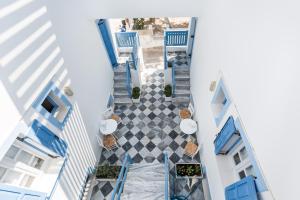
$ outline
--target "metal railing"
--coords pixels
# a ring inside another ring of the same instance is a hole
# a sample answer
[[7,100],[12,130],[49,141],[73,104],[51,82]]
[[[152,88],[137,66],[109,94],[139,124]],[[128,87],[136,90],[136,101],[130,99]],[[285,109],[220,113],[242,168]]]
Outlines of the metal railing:
[[165,31],[165,46],[186,46],[188,41],[188,32],[187,30],[185,31]]
[[127,62],[126,60],[126,87],[129,95],[131,98],[132,94],[131,79],[130,65],[128,60]]
[[164,162],[165,178],[165,200],[169,200],[169,169],[168,156],[166,152],[164,152]]
[[[128,153],[126,153],[122,166],[122,167],[117,180],[116,185],[113,191],[112,195],[111,200],[120,200],[121,194],[123,190],[124,185],[126,180],[127,174],[129,167],[129,166],[132,162],[132,161]],[[117,193],[117,197],[116,195]]]
[[137,32],[116,32],[115,35],[118,48],[119,47],[132,47],[137,46],[139,45],[139,41],[138,34]]

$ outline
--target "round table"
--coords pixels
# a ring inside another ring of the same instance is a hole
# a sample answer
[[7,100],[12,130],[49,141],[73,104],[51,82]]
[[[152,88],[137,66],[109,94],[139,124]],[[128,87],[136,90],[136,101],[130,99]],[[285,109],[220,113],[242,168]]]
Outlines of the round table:
[[197,124],[194,120],[190,119],[183,119],[180,124],[180,129],[186,134],[190,134],[188,135],[195,133],[197,130]]
[[116,121],[112,119],[109,119],[101,121],[100,128],[101,133],[105,135],[107,135],[111,134],[116,131],[117,127],[117,125],[118,125]]

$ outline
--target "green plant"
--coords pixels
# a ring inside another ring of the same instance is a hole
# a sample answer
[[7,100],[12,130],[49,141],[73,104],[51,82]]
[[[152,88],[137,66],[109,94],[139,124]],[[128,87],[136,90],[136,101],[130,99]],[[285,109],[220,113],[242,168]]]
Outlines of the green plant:
[[134,99],[138,99],[140,96],[140,88],[138,87],[134,87],[132,91],[132,98]]
[[182,176],[201,176],[201,168],[199,164],[177,164],[176,167],[176,171],[177,175]]
[[166,85],[164,91],[165,96],[167,97],[171,97],[172,93],[172,89],[171,85]]
[[172,62],[168,62],[168,68],[172,68],[173,66]]
[[144,18],[133,18],[133,29],[136,30],[143,30],[144,28],[145,22]]
[[110,166],[107,164],[101,166],[97,166],[96,172],[96,176],[97,178],[108,179],[116,179],[118,176],[120,172],[121,168],[121,166]]

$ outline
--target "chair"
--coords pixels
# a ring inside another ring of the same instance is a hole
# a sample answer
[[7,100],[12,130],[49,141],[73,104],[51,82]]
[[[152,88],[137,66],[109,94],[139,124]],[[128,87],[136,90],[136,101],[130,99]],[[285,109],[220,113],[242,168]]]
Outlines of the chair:
[[193,117],[194,112],[194,108],[192,104],[190,103],[188,107],[189,108],[184,108],[179,111],[179,115],[181,119],[188,119]]
[[121,118],[116,114],[112,114],[111,117],[111,119],[115,120],[118,124],[121,122]]
[[109,135],[103,135],[103,138],[100,137],[100,135],[96,135],[97,139],[98,142],[100,146],[104,148],[108,151],[110,151],[114,149],[119,147],[119,146],[115,137],[111,134]]
[[192,158],[193,159],[195,155],[199,152],[200,146],[191,141],[189,141],[186,145],[184,149],[184,154]]

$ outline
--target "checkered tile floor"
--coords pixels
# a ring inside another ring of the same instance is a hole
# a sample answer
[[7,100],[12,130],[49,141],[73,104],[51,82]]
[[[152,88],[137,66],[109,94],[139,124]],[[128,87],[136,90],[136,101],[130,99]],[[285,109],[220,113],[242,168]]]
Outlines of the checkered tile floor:
[[174,61],[175,67],[177,66],[188,65],[188,62],[186,52],[180,51],[176,51],[174,52],[169,52],[168,55],[168,61]]
[[[134,163],[163,163],[163,151],[168,152],[170,165],[170,189],[172,193],[186,195],[192,192],[190,200],[197,196],[197,199],[204,199],[203,196],[201,181],[196,183],[190,190],[185,179],[177,180],[174,177],[174,164],[178,162],[200,162],[200,158],[197,154],[193,160],[187,156],[183,155],[184,149],[187,142],[188,136],[181,132],[179,126],[180,120],[179,115],[179,109],[185,105],[175,105],[170,102],[165,102],[163,95],[163,71],[157,70],[146,77],[146,84],[142,86],[141,103],[127,106],[115,106],[115,112],[122,118],[122,122],[118,126],[118,131],[116,134],[120,147],[113,151],[109,151],[103,150],[100,160],[100,164],[108,163],[121,165],[123,159],[126,152],[130,155]],[[92,199],[109,199],[115,183],[111,182],[99,182],[93,190]],[[195,135],[191,135],[190,138],[196,141]]]

